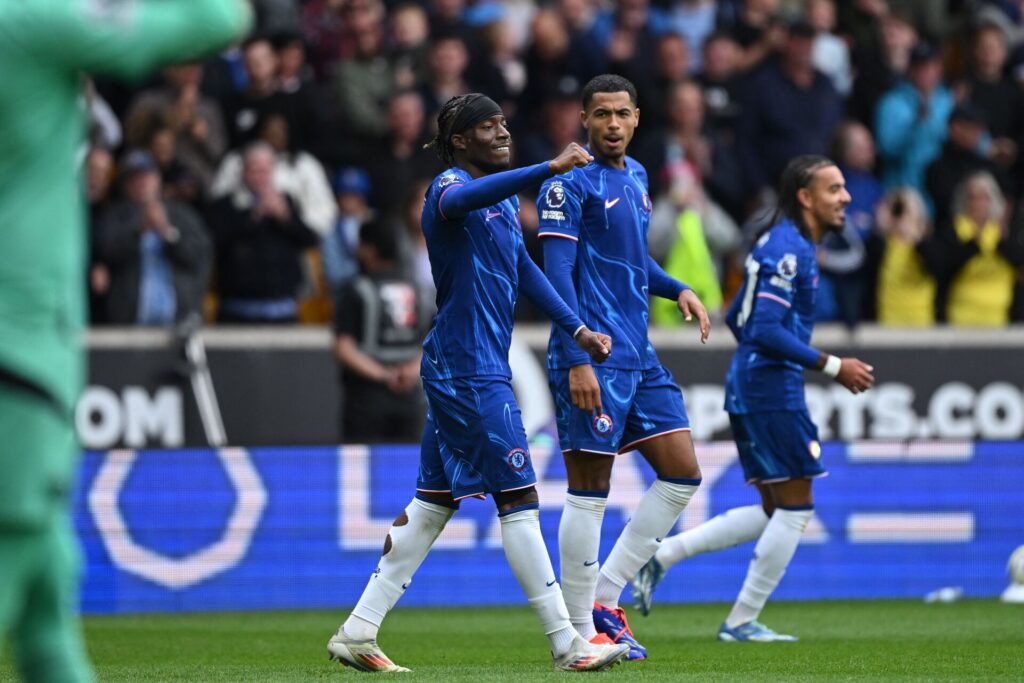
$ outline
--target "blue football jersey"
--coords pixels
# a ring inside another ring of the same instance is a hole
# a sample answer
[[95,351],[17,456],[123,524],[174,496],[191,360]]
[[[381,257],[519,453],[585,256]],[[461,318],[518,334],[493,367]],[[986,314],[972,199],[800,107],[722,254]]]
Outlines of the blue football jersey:
[[[545,181],[538,197],[540,237],[569,239],[579,242],[573,280],[579,304],[579,316],[590,329],[611,335],[614,350],[604,367],[634,370],[646,370],[660,363],[648,338],[648,257],[647,236],[652,207],[645,168],[627,156],[625,169],[618,169],[596,161]],[[582,361],[577,347],[566,333],[553,326],[548,349],[548,368],[566,369]]]
[[489,207],[469,212],[466,216],[450,221],[439,210],[439,200],[446,189],[456,184],[471,181],[471,176],[465,171],[454,166],[436,177],[427,191],[422,216],[422,227],[426,240],[433,279],[437,292],[437,315],[423,345],[422,376],[429,380],[435,380],[488,375],[511,377],[508,356],[519,282],[518,261],[525,252],[522,248],[523,239],[518,216],[519,202],[514,196]]
[[739,343],[730,365],[726,380],[726,411],[737,414],[806,409],[803,368],[814,366],[820,353],[808,344],[812,334],[819,274],[814,243],[802,235],[792,222],[784,221],[769,229],[755,244],[746,260],[744,281],[726,316],[726,321]]

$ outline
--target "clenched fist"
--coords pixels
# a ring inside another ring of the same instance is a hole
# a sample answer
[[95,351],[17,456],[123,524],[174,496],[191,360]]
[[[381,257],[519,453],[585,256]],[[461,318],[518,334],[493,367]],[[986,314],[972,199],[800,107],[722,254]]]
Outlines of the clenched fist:
[[579,143],[572,142],[556,157],[549,162],[549,167],[555,175],[565,173],[575,167],[584,167],[594,159]]

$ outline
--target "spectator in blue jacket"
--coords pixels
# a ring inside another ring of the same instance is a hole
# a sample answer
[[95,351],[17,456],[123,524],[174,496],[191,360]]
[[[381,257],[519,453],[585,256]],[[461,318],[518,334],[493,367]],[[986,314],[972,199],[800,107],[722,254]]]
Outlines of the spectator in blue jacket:
[[941,56],[933,47],[925,43],[920,43],[912,49],[907,78],[883,96],[876,109],[875,132],[883,163],[883,184],[888,189],[907,185],[918,190],[925,199],[929,214],[933,215],[933,205],[925,190],[925,172],[929,164],[940,156],[947,134],[947,123],[955,103],[951,92],[943,85]]

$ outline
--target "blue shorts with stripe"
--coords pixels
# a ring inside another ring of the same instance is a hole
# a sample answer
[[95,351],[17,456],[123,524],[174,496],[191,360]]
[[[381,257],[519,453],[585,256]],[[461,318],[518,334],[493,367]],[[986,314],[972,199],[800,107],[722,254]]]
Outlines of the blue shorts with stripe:
[[820,462],[821,452],[817,429],[806,409],[797,411],[775,411],[741,414],[729,413],[732,431],[745,477],[748,482],[770,483],[796,479],[808,479],[826,475],[827,471]]
[[642,371],[625,370],[594,365],[593,369],[601,389],[602,416],[586,412],[572,405],[568,370],[549,370],[549,385],[555,399],[556,417],[561,449],[613,454],[628,451],[641,442],[666,433],[689,430],[690,426],[681,391],[670,372],[661,365]]
[[455,499],[527,488],[537,483],[518,406],[509,379],[498,376],[423,381],[428,410],[421,446],[421,458],[416,490],[423,492],[450,492]]

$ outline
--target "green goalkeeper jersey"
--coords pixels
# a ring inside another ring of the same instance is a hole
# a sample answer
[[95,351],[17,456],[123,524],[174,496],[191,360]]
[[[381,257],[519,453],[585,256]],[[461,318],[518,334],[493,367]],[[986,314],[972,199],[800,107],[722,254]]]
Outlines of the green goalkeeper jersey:
[[87,243],[84,194],[80,171],[85,142],[86,115],[83,94],[83,73],[94,73],[135,80],[163,63],[186,61],[209,54],[240,37],[249,26],[251,10],[243,0],[0,0],[0,261],[0,370],[29,382],[49,393],[70,416],[84,380],[84,364],[80,346],[85,320]]

